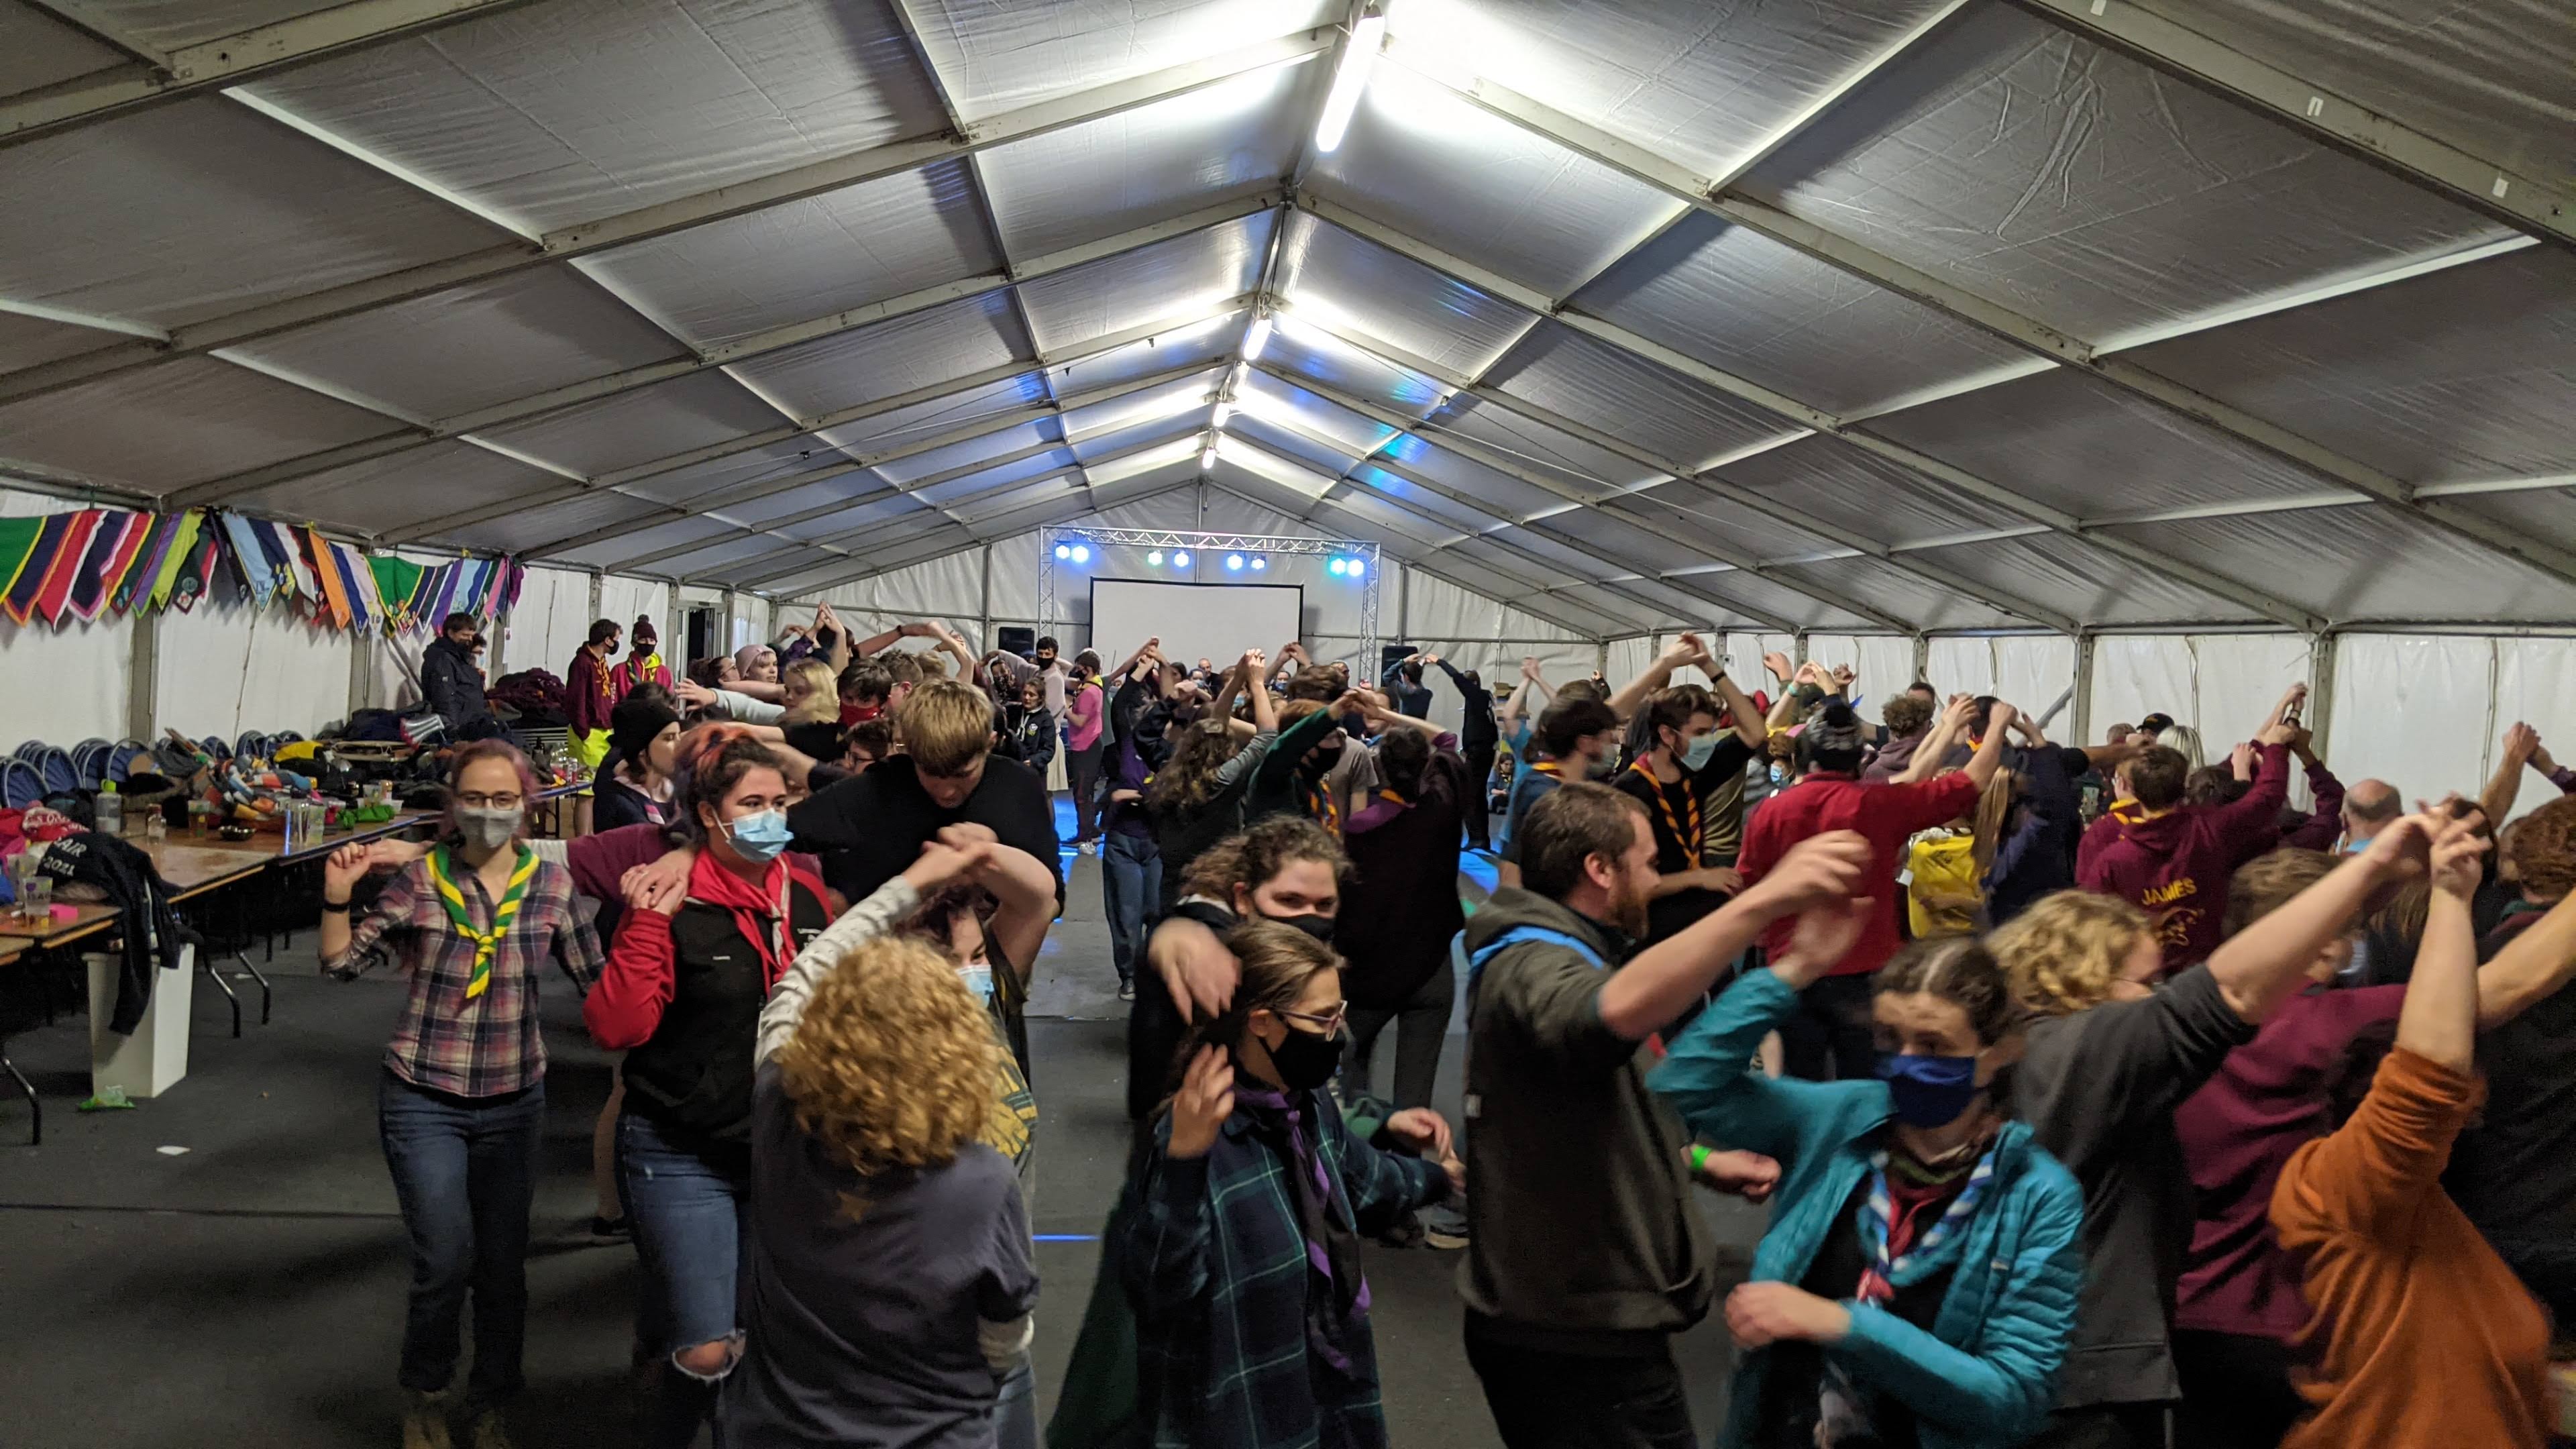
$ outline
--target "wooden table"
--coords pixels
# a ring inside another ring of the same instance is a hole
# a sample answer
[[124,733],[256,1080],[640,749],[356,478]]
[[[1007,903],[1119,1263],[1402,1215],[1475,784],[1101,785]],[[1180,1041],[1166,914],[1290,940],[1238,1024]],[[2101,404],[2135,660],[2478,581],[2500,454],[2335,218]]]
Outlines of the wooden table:
[[[32,951],[66,946],[112,931],[121,913],[115,907],[101,904],[75,903],[72,920],[39,923],[23,920],[12,911],[0,916],[0,964],[11,962]],[[27,1100],[31,1113],[31,1145],[41,1145],[41,1101],[32,1085],[5,1052],[5,1040],[0,1040],[0,1074],[5,1074]]]
[[266,870],[270,858],[239,849],[190,841],[168,840],[143,846],[165,883],[172,887],[172,903],[187,901]]
[[556,838],[569,838],[564,828],[562,813],[564,800],[591,793],[595,780],[582,780],[540,789],[528,802],[532,818],[542,806],[547,820],[546,830]]

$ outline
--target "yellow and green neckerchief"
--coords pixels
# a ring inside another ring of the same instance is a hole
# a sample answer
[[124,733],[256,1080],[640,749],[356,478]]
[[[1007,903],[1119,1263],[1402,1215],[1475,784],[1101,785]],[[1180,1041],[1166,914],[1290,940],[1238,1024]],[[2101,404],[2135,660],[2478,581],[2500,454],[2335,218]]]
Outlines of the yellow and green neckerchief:
[[458,878],[452,847],[441,843],[428,855],[428,873],[451,924],[458,934],[475,945],[475,954],[465,995],[469,1001],[487,992],[497,947],[513,923],[537,869],[539,858],[526,845],[517,846],[517,858],[504,895],[494,909],[492,924],[486,931],[475,928],[467,901],[455,882]]

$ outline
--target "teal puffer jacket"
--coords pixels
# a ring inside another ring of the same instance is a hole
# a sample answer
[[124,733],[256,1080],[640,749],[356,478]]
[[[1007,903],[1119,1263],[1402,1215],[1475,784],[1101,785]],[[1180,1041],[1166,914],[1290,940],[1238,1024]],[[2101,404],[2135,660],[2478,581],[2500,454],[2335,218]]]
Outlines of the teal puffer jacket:
[[[1924,1449],[2010,1449],[2043,1428],[2074,1323],[2083,1272],[2081,1191],[2069,1172],[2035,1143],[2025,1124],[2011,1122],[1999,1136],[1994,1178],[1974,1219],[1931,1334],[1873,1305],[1851,1305],[1851,1333],[1826,1351],[1855,1375],[1914,1409]],[[1774,1157],[1783,1169],[1769,1228],[1755,1251],[1752,1279],[1801,1282],[1882,1142],[1890,1114],[1889,1090],[1880,1081],[1823,1083],[1768,1078],[1747,1066],[1764,1034],[1796,1013],[1796,995],[1771,971],[1748,973],[1682,1035],[1649,1080],[1702,1138]],[[1740,1356],[1720,1449],[1742,1449],[1753,1431],[1771,1355],[1757,1349]]]

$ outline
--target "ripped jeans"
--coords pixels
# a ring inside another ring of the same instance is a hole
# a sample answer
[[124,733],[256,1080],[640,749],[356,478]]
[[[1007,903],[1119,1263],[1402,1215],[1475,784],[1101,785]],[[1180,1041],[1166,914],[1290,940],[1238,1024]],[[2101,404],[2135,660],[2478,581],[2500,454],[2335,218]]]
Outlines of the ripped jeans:
[[[736,1294],[745,1259],[740,1210],[748,1190],[748,1155],[740,1146],[691,1147],[687,1137],[629,1109],[617,1122],[617,1159],[620,1193],[645,1274],[639,1326],[640,1341],[664,1359],[656,1401],[647,1406],[642,1439],[648,1449],[688,1449],[701,1424],[713,1424],[718,1448],[725,1442],[722,1423],[716,1412],[718,1386],[741,1354]],[[679,1354],[717,1343],[728,1348],[720,1364],[691,1366]]]

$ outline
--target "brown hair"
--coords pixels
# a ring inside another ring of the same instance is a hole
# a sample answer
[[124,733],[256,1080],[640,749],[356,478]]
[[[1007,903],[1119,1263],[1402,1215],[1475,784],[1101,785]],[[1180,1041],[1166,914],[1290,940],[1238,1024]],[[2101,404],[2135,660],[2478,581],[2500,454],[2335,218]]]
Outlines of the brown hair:
[[892,677],[883,666],[869,660],[853,661],[841,671],[838,681],[838,692],[843,699],[856,703],[884,703],[891,695]]
[[1910,693],[1900,693],[1887,700],[1882,707],[1882,721],[1891,734],[1900,737],[1912,736],[1926,729],[1933,718],[1933,708],[1930,703]]
[[[1290,703],[1309,700],[1327,704],[1341,695],[1347,687],[1345,679],[1329,666],[1308,666],[1295,672],[1285,685],[1285,696]],[[1262,688],[1262,681],[1254,680],[1249,687]]]
[[2212,764],[2193,769],[2186,777],[2183,794],[2184,802],[2193,806],[2231,803],[2251,790],[2251,782],[2236,779],[2231,767]]
[[1317,823],[1301,815],[1274,815],[1208,849],[1191,863],[1184,880],[1184,893],[1211,897],[1232,906],[1234,886],[1254,888],[1276,876],[1285,866],[1298,861],[1316,861],[1328,865],[1338,879],[1348,872],[1348,858],[1335,838]]
[[2024,1015],[2006,971],[1988,947],[1970,935],[1911,943],[1878,972],[1873,982],[1873,994],[1928,994],[1961,1007],[1981,1043],[1991,1045],[2014,1032]]
[[2016,995],[2026,1008],[2039,1015],[2056,1016],[2083,1010],[2106,1000],[2128,957],[2143,943],[2155,941],[2154,926],[2143,910],[2122,898],[2067,889],[2044,897],[1984,940],[2009,977]]
[[721,816],[721,802],[749,772],[763,767],[785,773],[778,757],[759,741],[747,736],[744,725],[725,725],[701,729],[683,740],[680,758],[675,761],[673,830],[686,840],[703,843],[709,833],[698,813],[700,805]]
[[2335,856],[2318,850],[2284,847],[2257,857],[2237,868],[2231,877],[2223,931],[2231,937],[2282,906],[2332,873],[2339,863]]
[[891,685],[913,684],[917,686],[924,682],[924,674],[918,657],[897,647],[890,647],[875,656],[872,661],[886,671]]
[[991,749],[994,716],[989,700],[980,690],[959,681],[939,680],[919,686],[904,701],[898,712],[898,725],[906,751],[920,770],[932,776],[955,776],[967,772]]
[[1595,782],[1568,782],[1545,794],[1529,810],[1521,826],[1520,865],[1524,889],[1560,901],[1584,880],[1586,860],[1599,854],[1616,863],[1634,843],[1637,824],[1645,819],[1644,805],[1629,794]]
[[2553,801],[2515,822],[2505,842],[2505,852],[2525,893],[2535,901],[2552,902],[2576,890],[2576,795]]
[[1166,1093],[1176,1090],[1188,1064],[1202,1047],[1213,1044],[1235,1052],[1243,1039],[1251,1013],[1259,1008],[1281,1013],[1293,1007],[1318,973],[1341,968],[1341,958],[1328,946],[1293,927],[1266,920],[1251,920],[1234,927],[1222,940],[1240,966],[1240,976],[1230,1003],[1223,1011],[1198,1023],[1185,1037],[1172,1063]]
[[[992,1113],[999,1051],[986,1009],[967,989],[947,955],[910,936],[882,936],[857,946],[817,982],[795,1030],[775,1056],[782,1088],[799,1126],[823,1153],[865,1177],[894,1169],[943,1165],[981,1136]],[[848,1196],[843,1207],[855,1218],[866,1209],[864,1200]]]
[[2162,745],[2154,745],[2144,749],[2126,764],[2125,774],[2132,795],[2140,805],[2150,810],[2168,809],[2182,802],[2186,780],[2193,766],[2181,751]]

